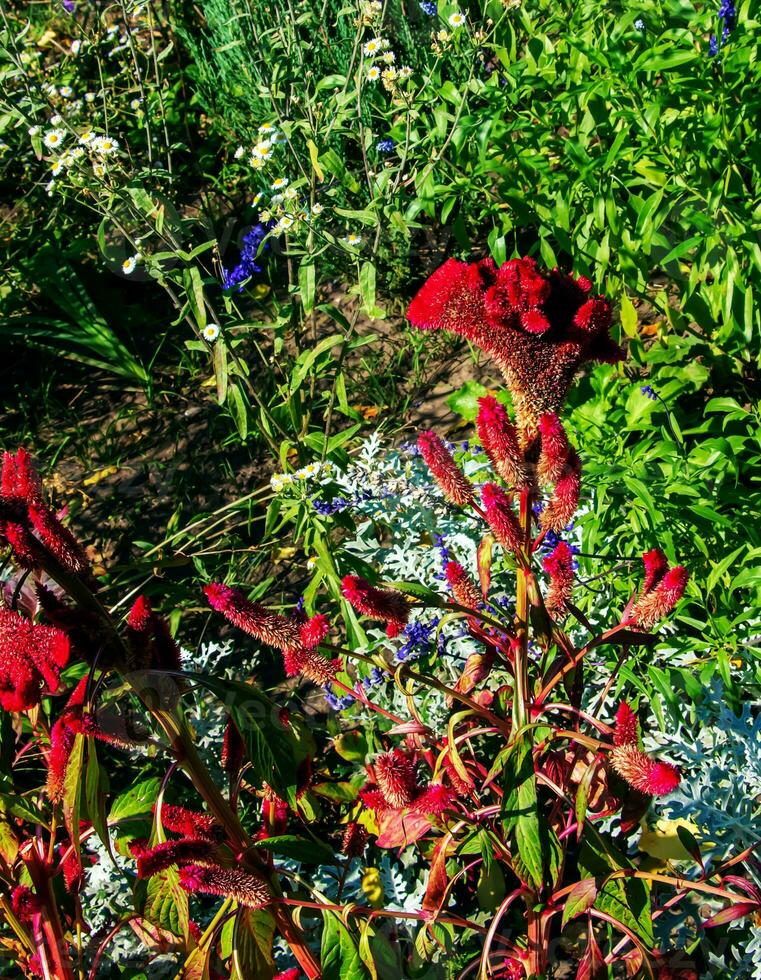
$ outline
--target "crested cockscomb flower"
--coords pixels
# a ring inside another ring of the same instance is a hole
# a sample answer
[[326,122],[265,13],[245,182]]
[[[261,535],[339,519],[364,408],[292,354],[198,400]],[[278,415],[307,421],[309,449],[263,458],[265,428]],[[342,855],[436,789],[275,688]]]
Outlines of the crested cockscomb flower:
[[467,479],[458,467],[442,440],[433,431],[427,431],[420,434],[417,441],[418,448],[431,473],[447,499],[452,503],[459,506],[473,505],[474,499],[473,488]]
[[394,809],[400,809],[410,804],[417,794],[418,789],[413,762],[408,755],[399,749],[395,749],[379,756],[373,767],[379,789],[387,803]]
[[89,566],[85,553],[73,534],[66,528],[50,509],[40,502],[33,502],[28,505],[28,517],[35,535],[45,548],[67,572],[74,574],[81,574],[87,571]]
[[165,829],[173,833],[177,833],[183,837],[216,839],[220,830],[220,826],[213,816],[198,812],[182,806],[164,803],[161,807],[160,814],[162,824]]
[[571,449],[563,472],[555,485],[554,490],[547,505],[542,512],[540,520],[542,529],[559,533],[570,523],[578,507],[581,485],[581,461],[575,450]]
[[166,670],[179,671],[181,667],[179,648],[173,638],[166,620],[161,616],[154,612],[147,597],[138,596],[127,617],[128,638],[140,661],[154,670]]
[[616,745],[610,755],[612,767],[627,783],[640,793],[653,796],[665,795],[675,790],[680,782],[680,774],[678,769],[669,763],[655,760],[633,744]]
[[23,924],[27,924],[31,923],[33,916],[41,911],[41,905],[39,900],[32,890],[28,886],[20,885],[13,889],[11,896],[11,906],[15,915]]
[[532,258],[510,260],[498,268],[490,258],[472,264],[449,259],[425,283],[410,304],[406,316],[416,328],[449,330],[474,342],[493,357],[503,373],[512,395],[523,439],[535,430],[541,414],[559,411],[578,367],[591,360],[617,361],[623,353],[608,334],[612,316],[608,302],[600,297],[590,297],[591,283],[585,277],[575,279],[556,270],[543,272]]
[[228,717],[224,732],[221,756],[221,764],[224,771],[230,776],[236,776],[240,770],[245,756],[245,746],[239,730],[232,718]]
[[565,431],[559,417],[554,413],[548,413],[541,416],[539,426],[541,449],[537,469],[539,480],[543,485],[554,484],[560,479],[569,455],[569,446]]
[[0,609],[0,705],[8,711],[24,711],[39,704],[43,691],[55,692],[58,687],[60,672],[68,662],[70,654],[70,645],[67,635],[57,628],[33,623],[25,617],[6,609]]
[[549,587],[545,600],[548,609],[552,611],[559,611],[563,610],[572,593],[574,576],[573,565],[573,552],[569,545],[562,540],[543,561],[543,567],[550,577]]
[[198,864],[213,860],[215,845],[206,837],[201,838],[187,838],[161,842],[152,847],[148,847],[142,838],[130,842],[130,851],[137,860],[137,876],[142,879],[151,877],[172,866],[190,863]]
[[349,857],[360,857],[364,852],[368,838],[368,833],[365,827],[354,821],[348,824],[342,836],[341,849],[342,853]]
[[666,556],[662,550],[658,548],[654,548],[642,555],[645,573],[641,594],[644,595],[651,591],[661,580],[668,569],[668,562]]
[[364,578],[354,575],[347,575],[342,580],[342,594],[356,610],[370,618],[383,621],[396,633],[402,630],[409,620],[410,606],[406,598],[401,592],[391,589],[382,589],[371,586]]
[[638,746],[639,742],[639,724],[636,714],[626,702],[621,702],[616,712],[613,739],[615,746],[622,746],[631,745]]
[[448,561],[445,570],[445,575],[455,600],[459,605],[476,610],[482,602],[482,596],[462,565],[455,561]]
[[511,552],[516,553],[520,551],[523,543],[520,525],[511,505],[509,498],[503,489],[494,483],[485,483],[481,489],[481,497],[487,521],[497,541],[506,549]]
[[254,909],[270,904],[272,896],[264,879],[252,873],[235,868],[230,869],[212,866],[189,865],[180,869],[179,876],[181,886],[188,892],[231,897],[241,905]]
[[323,642],[329,631],[330,625],[327,617],[322,614],[316,614],[304,622],[300,626],[300,638],[303,646],[310,649],[316,647]]
[[649,592],[638,599],[632,611],[630,618],[639,625],[645,628],[652,628],[666,615],[674,608],[684,592],[690,575],[683,566],[674,566],[666,572],[655,587]]
[[451,790],[440,783],[432,783],[414,800],[413,808],[416,812],[436,817],[440,816],[452,807],[454,796]]
[[239,591],[220,583],[211,583],[203,589],[212,608],[221,613],[234,625],[265,643],[282,650],[298,646],[300,641],[299,626],[296,622],[269,610],[260,604],[249,600]]
[[526,471],[517,431],[509,420],[505,407],[492,396],[488,396],[478,399],[477,429],[479,438],[483,448],[499,476],[510,486],[523,486],[526,482]]

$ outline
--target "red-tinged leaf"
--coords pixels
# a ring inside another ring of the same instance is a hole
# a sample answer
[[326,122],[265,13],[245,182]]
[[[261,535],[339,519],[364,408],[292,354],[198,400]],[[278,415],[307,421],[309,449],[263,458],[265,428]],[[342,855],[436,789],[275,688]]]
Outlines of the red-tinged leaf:
[[454,688],[459,693],[468,694],[482,681],[489,675],[496,657],[496,651],[491,648],[482,653],[473,653],[468,657],[463,670]]
[[756,901],[761,905],[761,890],[751,882],[737,875],[727,875],[722,880],[722,885],[732,887],[745,893],[752,899]]
[[409,734],[422,735],[430,734],[430,729],[421,723],[416,721],[411,721],[394,726],[388,730],[388,734],[405,735]]
[[434,850],[425,894],[422,904],[422,909],[435,913],[439,912],[446,896],[448,883],[446,868],[448,838],[445,838],[437,844]]
[[416,814],[407,814],[402,811],[387,811],[379,813],[378,818],[379,835],[375,845],[382,848],[399,848],[415,842],[423,836],[431,829],[432,823],[430,818],[424,815]]
[[482,539],[477,550],[477,563],[480,585],[485,600],[487,599],[490,587],[491,579],[492,551],[493,551],[494,537],[490,534],[486,534]]
[[619,961],[624,963],[627,978],[638,978],[642,976],[643,960],[643,956],[640,950],[635,948],[628,953]]
[[593,905],[597,895],[598,888],[594,878],[587,878],[577,883],[567,897],[562,916],[562,928],[575,917],[584,913]]
[[756,902],[739,902],[722,910],[704,922],[702,927],[709,928],[719,926],[736,920],[759,910],[759,904]]
[[579,964],[576,976],[576,980],[607,980],[608,976],[608,970],[601,950],[594,937],[590,923],[587,948]]

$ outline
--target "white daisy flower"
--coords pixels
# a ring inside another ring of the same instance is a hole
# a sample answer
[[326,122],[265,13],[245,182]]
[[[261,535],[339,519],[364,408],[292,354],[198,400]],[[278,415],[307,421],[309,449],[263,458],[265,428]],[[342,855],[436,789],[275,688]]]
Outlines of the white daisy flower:
[[87,92],[84,96],[85,102],[89,103],[93,103],[96,98],[96,94],[92,92]]
[[271,185],[271,189],[277,191],[286,188],[289,184],[289,179],[284,177],[278,177],[273,180]]
[[386,82],[391,82],[395,80],[397,75],[396,68],[390,67],[383,70],[381,75],[382,79]]
[[54,129],[47,132],[43,138],[43,142],[47,148],[52,149],[56,148],[62,144],[66,135],[64,130],[60,129]]
[[81,50],[82,42],[80,39],[75,39],[71,45],[71,53],[73,56],[77,56]]
[[262,169],[265,165],[265,161],[261,157],[257,157],[252,155],[249,159],[249,165],[254,169]]
[[262,140],[255,145],[251,152],[252,157],[257,159],[266,160],[271,157],[273,152],[271,143],[266,140]]
[[463,14],[459,12],[455,12],[450,15],[448,19],[449,25],[454,28],[458,28],[462,27],[465,23],[466,18]]
[[218,337],[220,333],[220,328],[214,324],[208,324],[203,328],[202,333],[203,337],[210,343],[213,343]]
[[87,130],[79,135],[79,140],[81,144],[85,146],[91,144],[95,140],[97,135],[93,130]]
[[117,152],[119,149],[119,145],[118,141],[110,137],[104,136],[98,136],[93,142],[93,146],[96,152],[100,154],[106,155]]
[[316,476],[320,473],[321,467],[320,463],[316,462],[305,465],[302,471],[305,478],[311,478]]
[[58,159],[52,164],[51,168],[51,172],[54,177],[59,176],[63,172],[64,168],[64,164],[62,160]]
[[130,101],[130,108],[136,111],[140,109],[142,103],[140,98],[135,98]]
[[48,195],[48,196],[52,196],[54,190],[56,186],[56,180],[51,180],[46,184],[45,189]]
[[289,229],[293,226],[295,222],[293,217],[286,215],[281,217],[275,227],[274,231],[276,234],[280,232],[285,231]]
[[317,565],[317,558],[314,556],[307,558],[306,567],[308,571],[312,571]]
[[263,222],[267,222],[271,220],[273,214],[269,210],[265,209],[259,213],[259,220]]
[[122,272],[126,275],[131,275],[134,271],[139,260],[140,256],[136,254],[125,259],[122,264]]
[[284,200],[284,194],[278,193],[271,196],[271,203],[276,206],[278,206],[282,204]]
[[62,115],[55,113],[50,119],[50,124],[53,126],[58,126],[63,120]]
[[277,129],[274,125],[268,124],[264,124],[258,127],[258,133],[265,136],[277,134]]
[[396,57],[393,51],[386,51],[382,56],[382,60],[385,64],[390,65],[394,63],[396,59]]
[[103,164],[98,162],[93,162],[93,173],[96,178],[101,178],[105,177],[106,173],[106,168]]
[[270,480],[270,486],[274,492],[279,493],[284,487],[284,483],[281,474],[274,474]]
[[245,150],[243,146],[238,146],[235,151],[233,157],[237,160],[242,158],[245,153]]
[[358,247],[362,242],[362,236],[355,233],[348,233],[343,239],[344,243],[352,247]]
[[64,98],[69,98],[73,95],[73,91],[70,86],[66,85],[59,89],[59,94]]
[[366,57],[373,57],[381,53],[384,47],[384,43],[382,39],[378,38],[373,38],[366,42],[363,47],[363,52]]
[[291,201],[295,200],[298,196],[298,192],[296,188],[292,187],[288,187],[284,193],[285,199]]
[[262,199],[264,195],[263,194],[262,192],[258,192],[254,197],[252,200],[252,206],[256,206]]
[[80,159],[84,156],[85,152],[84,148],[82,146],[78,146],[71,149],[70,156],[74,159]]
[[316,217],[323,213],[324,209],[323,205],[319,203],[315,203],[311,208],[311,212],[312,216]]
[[284,133],[278,132],[271,139],[272,144],[279,145],[287,142],[287,137]]
[[367,71],[367,79],[372,82],[378,81],[381,76],[381,70],[375,66],[371,66]]
[[405,80],[412,76],[412,68],[409,66],[403,66],[398,70],[397,77],[400,80]]

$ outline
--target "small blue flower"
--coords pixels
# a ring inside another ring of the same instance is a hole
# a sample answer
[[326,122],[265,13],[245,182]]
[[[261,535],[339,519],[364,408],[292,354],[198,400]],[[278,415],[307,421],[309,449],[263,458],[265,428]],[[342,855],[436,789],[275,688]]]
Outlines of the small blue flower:
[[656,391],[650,385],[641,386],[641,392],[649,399],[654,401],[658,399],[658,395]]
[[403,662],[409,659],[416,659],[430,652],[430,644],[431,636],[435,631],[439,622],[439,618],[434,618],[428,625],[418,621],[413,621],[404,628],[402,635],[406,641],[396,653],[395,658],[398,662]]
[[634,23],[635,28],[640,31],[644,31],[646,26],[644,21],[642,18],[638,18]]
[[731,24],[734,20],[736,11],[732,0],[721,0],[718,13],[718,16],[728,24]]
[[419,4],[420,8],[426,15],[431,16],[436,16],[437,12],[437,3],[432,0],[420,0]]
[[383,138],[376,143],[376,150],[381,153],[388,154],[393,152],[396,145],[394,140],[390,138]]
[[239,262],[230,272],[223,268],[223,289],[230,289],[237,288],[238,293],[242,291],[244,281],[254,275],[259,274],[263,271],[263,266],[258,263],[257,256],[261,246],[262,253],[269,250],[269,242],[264,241],[272,225],[259,222],[250,229],[242,238]]

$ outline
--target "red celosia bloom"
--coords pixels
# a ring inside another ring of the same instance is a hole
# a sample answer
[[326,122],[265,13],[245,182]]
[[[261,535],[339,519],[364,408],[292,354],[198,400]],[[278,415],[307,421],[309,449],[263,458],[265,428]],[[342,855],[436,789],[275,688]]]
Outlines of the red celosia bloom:
[[164,828],[170,832],[179,834],[184,837],[217,839],[220,827],[213,816],[194,811],[182,806],[163,803],[161,809],[161,822]]
[[43,552],[39,543],[26,526],[20,523],[8,521],[2,525],[2,533],[13,551],[14,557],[17,563],[24,568],[33,569],[39,565]]
[[548,609],[552,611],[562,611],[571,596],[574,578],[573,563],[573,553],[569,545],[562,540],[549,555],[543,559],[543,567],[550,576],[550,584],[545,600]]
[[368,838],[368,833],[365,827],[356,822],[352,822],[347,825],[342,837],[341,852],[349,857],[360,857],[364,852]]
[[211,583],[203,589],[212,608],[220,612],[234,625],[264,642],[282,650],[297,647],[300,641],[299,627],[297,623],[269,610],[260,604],[249,600],[240,592],[220,583]]
[[361,576],[347,575],[342,580],[342,594],[354,608],[368,617],[386,622],[388,626],[400,631],[409,622],[410,606],[405,596],[396,590],[374,588]]
[[396,810],[409,805],[417,794],[418,790],[414,767],[411,759],[401,749],[393,749],[392,751],[379,756],[374,765],[375,777],[379,788],[388,805]]
[[541,449],[537,469],[540,482],[544,484],[554,484],[560,479],[569,456],[569,444],[561,421],[555,413],[549,413],[541,416],[539,423]]
[[169,627],[164,618],[154,612],[147,597],[139,595],[130,611],[127,620],[128,637],[138,661],[155,670],[168,670],[179,671],[181,667],[179,648],[172,637]]
[[543,529],[559,533],[570,523],[578,506],[581,484],[581,461],[575,450],[571,449],[563,472],[556,484],[552,495],[541,515],[541,525]]
[[367,808],[377,811],[383,811],[391,808],[389,804],[380,790],[376,788],[362,788],[359,793],[359,797]]
[[336,658],[331,660],[325,657],[315,649],[308,649],[304,647],[296,647],[283,651],[283,664],[287,676],[294,676],[300,673],[315,684],[326,685],[334,681],[338,672],[342,666],[340,659]]
[[297,966],[277,974],[272,980],[300,980],[301,972]]
[[43,503],[33,502],[28,505],[28,516],[36,536],[47,550],[59,563],[65,570],[73,574],[80,574],[88,570],[88,562],[83,550],[73,535]]
[[207,837],[203,838],[186,838],[161,842],[152,847],[147,847],[144,839],[133,840],[129,845],[131,853],[137,858],[137,878],[148,878],[174,865],[190,863],[200,863],[212,860],[215,846]]
[[14,913],[23,924],[30,924],[33,916],[41,911],[41,906],[37,897],[28,886],[20,885],[13,889],[11,896],[11,905]]
[[38,705],[43,691],[53,692],[57,689],[61,670],[69,661],[70,647],[68,637],[57,628],[33,623],[25,617],[5,609],[0,609],[0,705],[8,711],[23,711]]
[[461,564],[450,560],[445,567],[445,574],[455,600],[459,605],[476,610],[482,602],[482,596]]
[[[80,892],[84,886],[86,881],[83,864],[75,849],[67,844],[63,844],[60,849],[67,852],[62,864],[62,868],[65,886],[67,891],[71,894],[76,894]],[[90,864],[96,863],[97,859],[94,855],[87,855]]]
[[660,548],[655,548],[642,555],[645,572],[645,576],[642,588],[642,595],[651,591],[661,580],[668,569],[668,562],[666,556]]
[[639,726],[637,716],[626,702],[621,702],[616,714],[613,739],[616,746],[635,745],[639,745]]
[[255,874],[237,869],[230,869],[213,866],[202,866],[190,865],[180,869],[180,884],[186,891],[223,896],[233,898],[241,905],[254,909],[268,905],[271,901],[271,894],[264,879]]
[[506,493],[495,483],[485,483],[481,489],[481,496],[486,518],[498,542],[506,549],[514,553],[519,552],[522,547],[522,536],[520,526]]
[[417,442],[421,455],[446,498],[455,505],[466,506],[473,504],[474,498],[472,486],[458,467],[441,439],[433,431],[426,431],[419,435]]
[[330,625],[326,616],[322,614],[316,614],[305,622],[300,625],[300,633],[301,643],[308,648],[313,648],[322,643],[329,631]]
[[666,572],[656,586],[649,592],[639,598],[632,611],[631,618],[642,627],[651,628],[673,609],[683,594],[689,577],[687,570],[681,566],[675,566]]
[[422,329],[445,329],[470,339],[493,356],[503,373],[513,396],[520,426],[525,431],[535,429],[540,415],[560,409],[576,371],[583,363],[596,360],[614,361],[622,358],[622,352],[609,336],[611,312],[606,299],[589,297],[590,281],[565,276],[557,270],[547,273],[540,271],[534,259],[517,259],[506,262],[498,269],[490,259],[471,264],[449,259],[425,283],[408,308],[407,315],[412,324]]
[[437,817],[441,815],[451,808],[454,797],[452,791],[440,783],[432,783],[414,800],[413,808],[416,812]]
[[8,452],[3,452],[2,471],[0,478],[0,497],[7,501],[16,501],[27,503],[38,501],[41,496],[41,487],[39,478],[32,464],[30,454],[23,448],[19,448],[15,455]]
[[510,421],[504,406],[491,396],[478,399],[479,409],[476,422],[479,439],[486,453],[499,476],[510,486],[525,486],[527,477],[522,453],[519,444],[517,431]]
[[64,784],[69,759],[74,746],[76,732],[72,722],[81,716],[87,689],[88,678],[86,674],[78,683],[68,701],[65,709],[53,725],[50,732],[50,748],[47,760],[48,773],[47,780],[47,793],[52,802],[60,800],[63,794]]
[[669,763],[655,760],[633,744],[624,744],[614,747],[610,757],[613,768],[627,783],[639,792],[648,795],[665,795],[676,789],[680,782],[679,770]]
[[239,730],[232,719],[228,717],[223,737],[223,742],[221,756],[221,764],[224,771],[230,776],[236,776],[240,770],[245,754],[245,746]]

